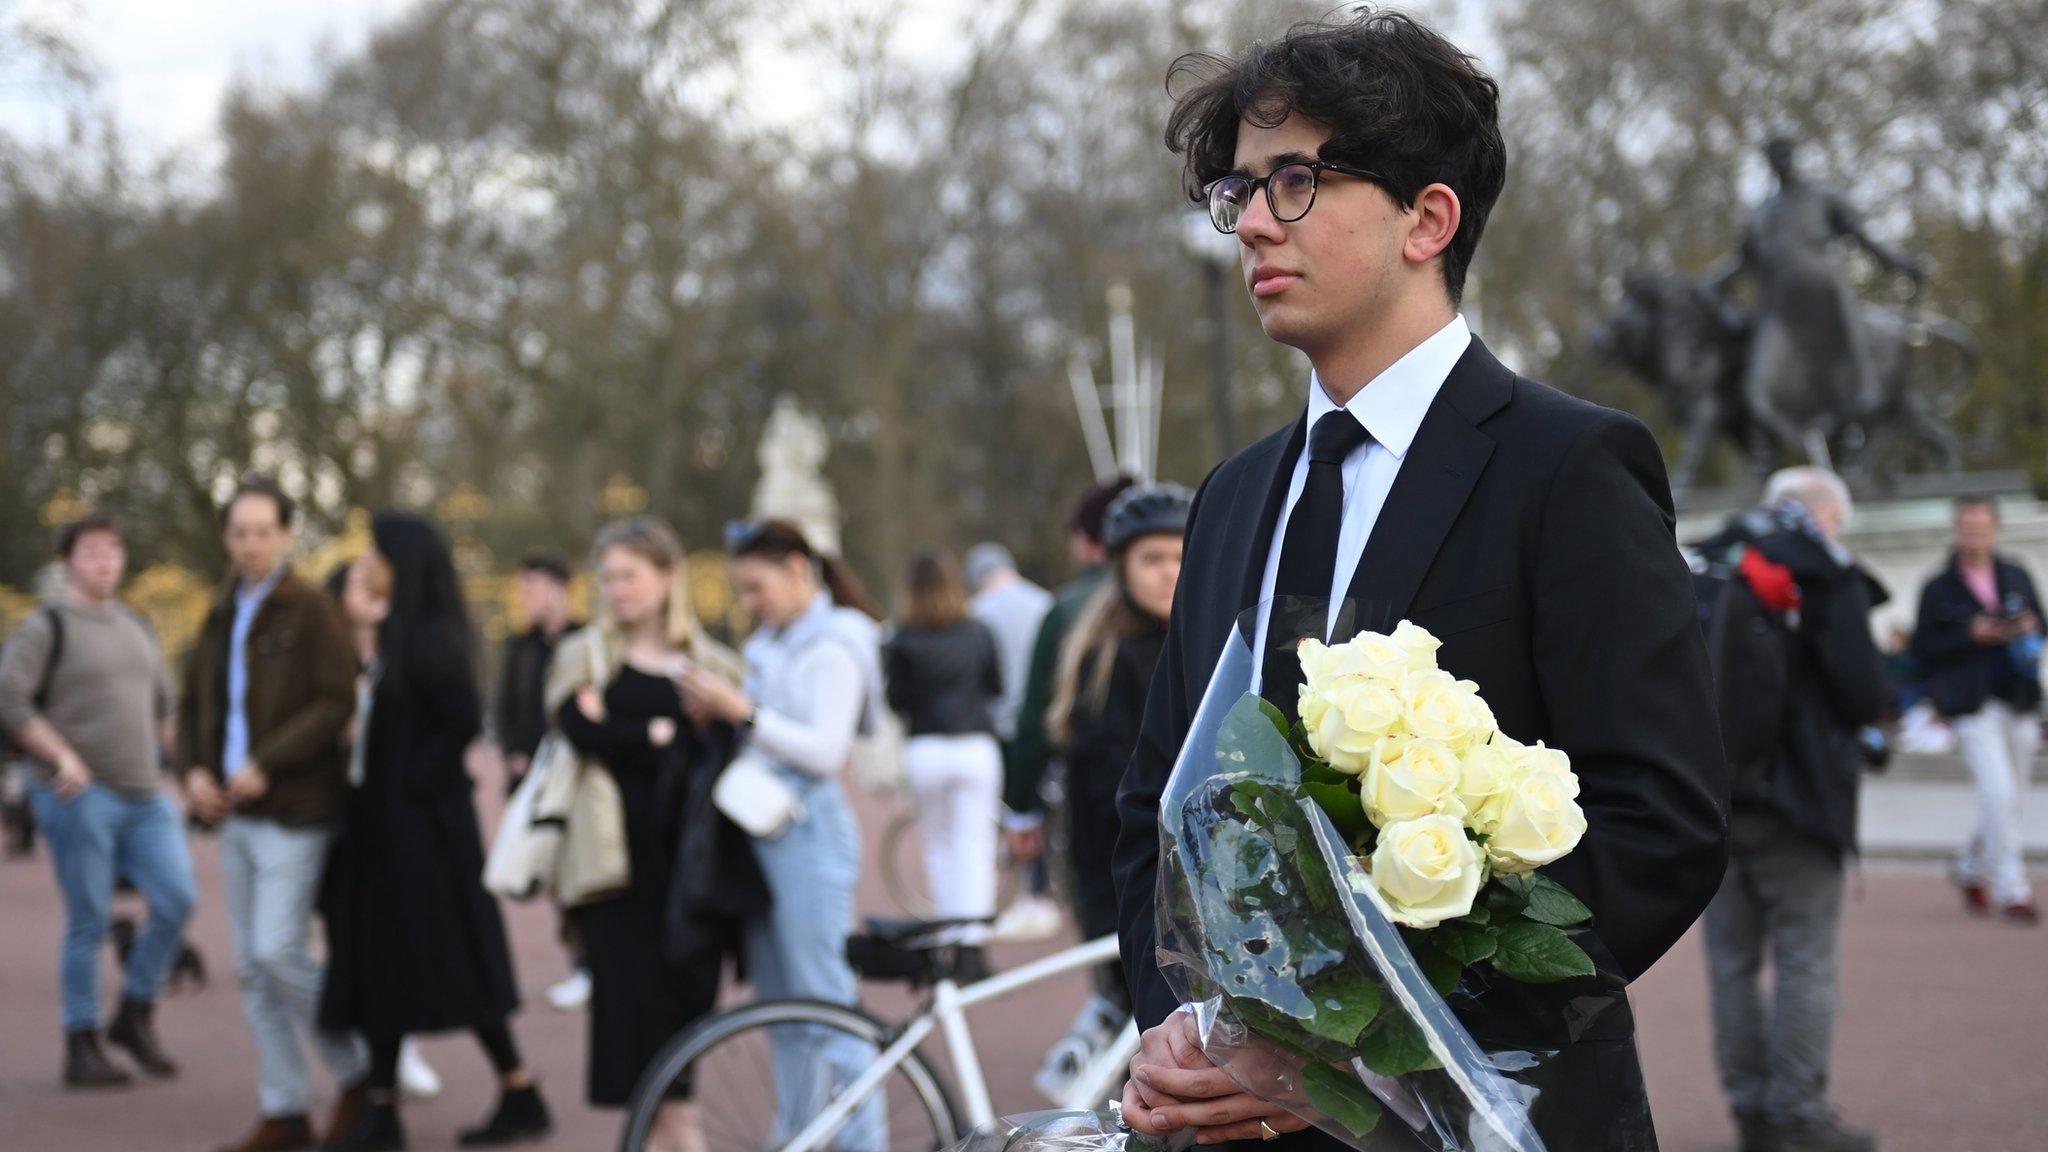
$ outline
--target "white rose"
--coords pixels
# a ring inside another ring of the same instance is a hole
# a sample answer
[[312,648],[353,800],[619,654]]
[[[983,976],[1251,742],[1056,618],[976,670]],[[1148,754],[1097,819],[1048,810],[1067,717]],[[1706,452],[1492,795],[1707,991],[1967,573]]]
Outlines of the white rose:
[[1344,680],[1317,691],[1304,684],[1299,695],[1299,709],[1310,749],[1340,771],[1354,775],[1365,772],[1375,748],[1402,722],[1404,706],[1391,686],[1370,680]]
[[1496,730],[1494,716],[1479,694],[1477,685],[1470,681],[1460,681],[1447,672],[1435,668],[1409,672],[1403,680],[1404,719],[1408,729],[1416,738],[1442,741],[1460,754],[1486,742]]
[[1487,873],[1484,856],[1456,817],[1441,814],[1395,823],[1382,829],[1370,861],[1370,879],[1392,908],[1399,923],[1425,929],[1468,914]]
[[1428,670],[1437,668],[1436,655],[1442,642],[1426,629],[1408,620],[1403,620],[1397,626],[1389,638],[1408,654],[1410,670]]
[[1439,741],[1416,740],[1408,742],[1397,760],[1375,755],[1361,784],[1361,798],[1369,819],[1379,828],[1440,813],[1462,818],[1464,812],[1457,793],[1462,770],[1456,753]]
[[1539,767],[1531,770],[1511,771],[1508,790],[1500,803],[1499,818],[1485,847],[1496,871],[1507,873],[1525,873],[1563,857],[1576,847],[1586,831],[1587,821],[1575,798],[1576,782],[1569,773]]
[[1312,639],[1303,641],[1301,648],[1304,683],[1316,691],[1327,691],[1348,682],[1373,681],[1397,684],[1409,669],[1410,659],[1407,651],[1387,636],[1371,633],[1362,633],[1352,639],[1333,646],[1326,646]]
[[1521,747],[1502,735],[1496,734],[1491,742],[1474,748],[1463,758],[1457,796],[1465,808],[1465,822],[1475,833],[1490,834],[1497,825],[1514,770],[1509,747]]
[[1570,766],[1569,756],[1561,750],[1547,747],[1540,740],[1533,746],[1523,745],[1501,736],[1496,739],[1506,743],[1511,774],[1546,773],[1560,777],[1570,797],[1577,798],[1580,784]]

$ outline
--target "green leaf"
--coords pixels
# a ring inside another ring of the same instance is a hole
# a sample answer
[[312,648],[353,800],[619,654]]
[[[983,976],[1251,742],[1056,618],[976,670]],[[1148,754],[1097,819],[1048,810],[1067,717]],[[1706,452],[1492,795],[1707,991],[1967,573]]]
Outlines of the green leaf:
[[1360,795],[1343,784],[1304,783],[1304,790],[1327,815],[1346,841],[1371,827],[1363,808]]
[[1441,923],[1429,933],[1433,945],[1465,967],[1478,963],[1493,956],[1497,949],[1494,933],[1485,926],[1456,921]]
[[1352,1048],[1380,1011],[1383,993],[1378,984],[1362,973],[1348,971],[1314,982],[1305,991],[1314,1007],[1314,1016],[1305,1022],[1309,1031],[1346,1049]]
[[1457,918],[1453,923],[1459,923],[1483,926],[1490,923],[1491,917],[1484,905],[1475,905],[1471,912],[1465,916]]
[[1354,786],[1358,778],[1339,771],[1324,761],[1311,759],[1305,763],[1302,770],[1302,781],[1307,784],[1321,784]]
[[1391,1077],[1421,1070],[1439,1067],[1440,1063],[1430,1051],[1421,1031],[1398,1005],[1390,1005],[1389,1009],[1366,1035],[1361,1038],[1358,1049],[1360,1057],[1374,1072]]
[[1312,1064],[1305,1070],[1303,1082],[1306,1097],[1311,1106],[1352,1135],[1361,1137],[1373,1131],[1379,1121],[1382,1110],[1380,1102],[1351,1072],[1324,1064]]
[[1276,723],[1277,712],[1271,704],[1255,696],[1247,695],[1238,702],[1225,717],[1217,732],[1214,751],[1219,771],[1230,773],[1246,773],[1269,782],[1292,784],[1300,779],[1300,764],[1286,737],[1283,723]]
[[1495,967],[1508,978],[1527,983],[1550,983],[1574,977],[1594,975],[1595,969],[1588,955],[1559,928],[1545,924],[1524,921],[1506,925],[1496,931],[1497,950],[1490,959]]
[[1529,889],[1527,906],[1522,914],[1531,920],[1558,927],[1570,927],[1585,923],[1593,918],[1591,911],[1566,888],[1540,873],[1533,873],[1529,878],[1533,881]]
[[1509,921],[1521,916],[1528,903],[1528,897],[1525,877],[1497,874],[1486,884],[1479,906],[1485,909],[1494,923]]
[[1318,1057],[1315,1040],[1302,1026],[1302,1022],[1280,1011],[1264,1001],[1248,997],[1227,996],[1226,1001],[1227,1007],[1244,1025],[1263,1038],[1285,1049],[1305,1056]]
[[1262,697],[1247,697],[1255,700],[1260,711],[1273,725],[1275,730],[1286,738],[1301,727],[1297,724],[1291,726],[1284,713],[1276,705]]
[[1458,962],[1458,958],[1439,947],[1425,943],[1425,945],[1409,945],[1409,951],[1415,954],[1415,963],[1421,964],[1421,974],[1430,978],[1430,984],[1440,996],[1449,996],[1458,986],[1458,978],[1464,977],[1464,965]]

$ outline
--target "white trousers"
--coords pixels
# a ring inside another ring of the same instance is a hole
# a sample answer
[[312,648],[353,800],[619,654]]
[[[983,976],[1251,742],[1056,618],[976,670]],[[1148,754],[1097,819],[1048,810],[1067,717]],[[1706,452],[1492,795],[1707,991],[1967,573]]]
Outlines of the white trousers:
[[[998,835],[1003,767],[999,743],[989,734],[949,736],[919,735],[904,742],[904,771],[916,804],[925,868],[938,919],[993,917],[996,912]],[[987,927],[962,929],[960,942],[979,945],[989,937]]]
[[1958,859],[1957,878],[1964,883],[1988,885],[1993,903],[2000,907],[2029,902],[2032,893],[2025,870],[2021,823],[2023,804],[2032,779],[2032,765],[2041,740],[2040,718],[2036,712],[2019,712],[2001,700],[1991,699],[1977,712],[1951,721],[1962,756],[1975,778],[1980,809],[1974,833]]

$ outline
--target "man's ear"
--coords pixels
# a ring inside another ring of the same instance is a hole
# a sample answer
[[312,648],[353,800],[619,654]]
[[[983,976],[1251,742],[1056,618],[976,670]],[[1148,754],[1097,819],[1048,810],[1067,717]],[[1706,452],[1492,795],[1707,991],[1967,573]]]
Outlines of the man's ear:
[[1412,264],[1421,265],[1435,259],[1447,249],[1455,236],[1462,218],[1462,207],[1455,193],[1444,183],[1432,183],[1420,191],[1407,215],[1409,228],[1403,247],[1403,257]]

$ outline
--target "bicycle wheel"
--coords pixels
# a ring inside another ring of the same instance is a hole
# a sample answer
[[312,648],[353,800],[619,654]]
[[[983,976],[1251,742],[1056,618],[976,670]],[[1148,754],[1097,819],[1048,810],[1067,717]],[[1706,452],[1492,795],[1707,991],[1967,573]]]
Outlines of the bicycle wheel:
[[[917,814],[914,808],[906,807],[892,815],[882,834],[881,859],[884,886],[892,902],[906,915],[921,919],[931,919],[937,914],[930,890],[923,854]],[[1006,842],[999,829],[997,837],[997,909],[1006,908],[1016,893],[1021,883],[1021,868],[1011,859]]]
[[[644,1152],[664,1103],[687,1098],[695,1101],[707,1152],[766,1152],[777,1148],[834,1099],[834,1086],[806,1081],[788,1086],[794,1096],[813,1102],[779,1117],[779,1095],[772,1046],[778,1034],[803,1053],[800,1076],[817,1076],[827,1071],[817,1054],[834,1034],[880,1049],[890,1043],[892,1029],[860,1009],[814,1000],[773,1000],[746,1005],[710,1016],[675,1036],[653,1060],[630,1096],[619,1152]],[[895,1066],[877,1090],[883,1099],[879,1109],[886,1124],[886,1148],[857,1147],[846,1143],[846,1128],[825,1147],[838,1152],[936,1152],[963,1137],[948,1089],[916,1051],[911,1051]]]

